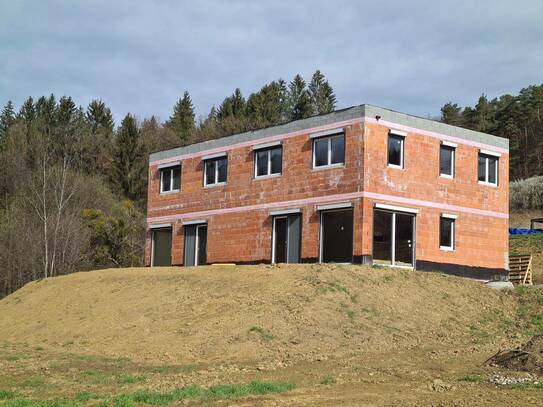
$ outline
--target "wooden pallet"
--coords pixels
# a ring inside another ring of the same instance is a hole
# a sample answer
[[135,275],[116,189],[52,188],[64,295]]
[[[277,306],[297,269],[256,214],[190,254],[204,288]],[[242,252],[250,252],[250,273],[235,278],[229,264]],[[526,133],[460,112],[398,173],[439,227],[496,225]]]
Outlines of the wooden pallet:
[[533,285],[532,276],[532,255],[517,255],[515,256],[509,256],[509,279],[513,284],[522,285]]

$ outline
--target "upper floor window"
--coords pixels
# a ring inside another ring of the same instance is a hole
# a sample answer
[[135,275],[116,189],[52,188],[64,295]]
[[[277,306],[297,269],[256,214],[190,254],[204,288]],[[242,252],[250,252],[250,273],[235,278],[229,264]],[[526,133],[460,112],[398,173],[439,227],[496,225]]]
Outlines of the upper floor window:
[[222,155],[219,157],[214,157],[204,158],[204,186],[221,185],[226,183],[227,179],[227,156]]
[[176,192],[180,191],[181,177],[181,165],[179,164],[174,165],[163,168],[160,169],[160,193]]
[[405,137],[406,133],[401,131],[391,130],[388,136],[388,166],[404,169],[404,153]]
[[282,145],[276,146],[256,149],[254,153],[255,155],[255,177],[262,177],[274,175],[280,175],[282,171]]
[[457,217],[456,215],[442,214],[440,218],[440,250],[454,250],[455,244],[455,221]]
[[455,166],[455,152],[456,148],[455,144],[443,142],[440,147],[440,176],[450,178],[454,178]]
[[343,133],[334,136],[314,138],[313,143],[313,168],[316,168],[330,166],[339,166],[344,164],[345,154],[345,138]]
[[499,157],[494,153],[489,154],[481,150],[478,157],[478,181],[481,183],[498,186],[498,171]]

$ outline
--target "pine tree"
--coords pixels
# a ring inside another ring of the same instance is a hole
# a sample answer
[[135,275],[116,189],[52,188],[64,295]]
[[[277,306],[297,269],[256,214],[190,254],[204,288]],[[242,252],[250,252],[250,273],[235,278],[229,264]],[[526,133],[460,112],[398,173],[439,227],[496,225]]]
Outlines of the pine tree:
[[461,117],[462,110],[456,103],[448,102],[441,109],[441,121],[444,123],[456,126],[462,125],[462,115]]
[[13,104],[10,99],[1,111],[0,118],[0,144],[6,136],[9,129],[15,122],[15,113]]
[[181,141],[181,145],[185,145],[190,143],[192,139],[192,135],[195,128],[195,117],[194,108],[189,93],[185,91],[182,98],[180,98],[174,107],[173,113],[167,124],[178,136]]
[[140,139],[140,133],[136,119],[132,115],[127,114],[121,123],[116,135],[114,157],[112,172],[113,177],[112,182],[119,188],[119,192],[124,196],[132,200],[141,200],[145,198],[142,172],[145,172],[144,163],[143,151]]
[[292,120],[302,119],[313,115],[313,109],[311,97],[304,80],[298,73],[289,84],[289,96],[290,118]]
[[240,89],[236,88],[233,94],[229,97],[225,98],[219,107],[217,114],[218,119],[221,120],[230,117],[232,117],[240,119],[246,117],[246,102],[244,97],[243,97]]
[[309,92],[311,96],[312,107],[314,112],[318,114],[329,113],[335,109],[337,100],[333,90],[331,86],[319,70],[318,70],[313,74],[311,82],[309,85]]
[[90,125],[93,133],[97,133],[98,129],[103,129],[108,131],[106,132],[112,132],[114,127],[114,122],[113,117],[111,111],[105,104],[102,100],[94,100],[89,103],[87,108],[85,116],[87,121]]
[[284,121],[285,106],[284,105],[286,97],[285,93],[285,89],[278,81],[274,81],[261,88],[259,92],[251,94],[247,102],[247,114],[250,120],[250,128],[255,129],[278,124]]

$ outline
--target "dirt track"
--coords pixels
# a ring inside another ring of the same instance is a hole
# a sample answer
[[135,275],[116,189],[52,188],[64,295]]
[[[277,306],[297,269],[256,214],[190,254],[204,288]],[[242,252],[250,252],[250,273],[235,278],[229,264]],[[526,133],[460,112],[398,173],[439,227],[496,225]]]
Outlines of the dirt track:
[[[6,342],[6,354],[41,347],[41,356],[18,364],[1,366],[22,377],[43,364],[52,363],[65,354],[130,358],[132,369],[145,373],[155,365],[192,366],[181,373],[163,374],[146,373],[146,388],[171,388],[196,382],[202,385],[257,380],[280,380],[295,383],[298,388],[291,392],[257,399],[269,405],[519,405],[538,404],[543,396],[542,390],[497,388],[486,382],[495,369],[480,367],[483,361],[498,350],[513,347],[528,338],[524,321],[519,319],[517,295],[492,291],[477,282],[438,274],[348,266],[273,266],[107,270],[73,275],[32,283],[0,302],[0,341]],[[55,383],[64,383],[63,370],[49,372]],[[471,373],[481,375],[481,384],[460,380]],[[253,399],[235,401],[234,405],[259,405]]]

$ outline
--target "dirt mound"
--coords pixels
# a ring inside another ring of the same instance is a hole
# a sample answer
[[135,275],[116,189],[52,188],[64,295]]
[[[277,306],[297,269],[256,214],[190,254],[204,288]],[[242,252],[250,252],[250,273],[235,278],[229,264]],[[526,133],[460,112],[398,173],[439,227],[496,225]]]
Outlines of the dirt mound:
[[535,335],[523,346],[513,350],[499,352],[487,361],[488,366],[500,367],[518,371],[522,371],[539,374],[543,374],[543,335]]
[[488,341],[498,342],[505,334],[501,320],[514,318],[514,299],[509,295],[488,289],[478,282],[439,274],[354,266],[324,265],[291,265],[287,266],[265,266],[133,269],[116,269],[74,274],[30,283],[0,302],[0,340],[74,352],[128,357],[134,359],[189,363],[239,363],[259,361],[264,366],[286,366],[301,360],[314,361],[359,355],[361,351],[381,351],[461,344],[472,341],[475,333]]

